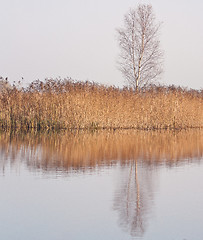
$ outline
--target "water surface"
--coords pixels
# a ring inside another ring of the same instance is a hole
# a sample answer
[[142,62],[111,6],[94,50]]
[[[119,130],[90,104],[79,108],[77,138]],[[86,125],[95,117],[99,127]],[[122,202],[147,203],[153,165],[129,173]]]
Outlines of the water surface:
[[60,240],[67,239],[76,240],[89,239],[116,239],[120,240],[135,239],[148,240],[195,239],[200,240],[203,236],[202,224],[203,220],[203,163],[203,131],[196,130],[173,132],[104,131],[93,133],[86,132],[51,134],[26,134],[0,133],[0,187],[1,191],[0,212],[0,227],[1,239],[8,240],[31,239],[29,240],[54,239]]

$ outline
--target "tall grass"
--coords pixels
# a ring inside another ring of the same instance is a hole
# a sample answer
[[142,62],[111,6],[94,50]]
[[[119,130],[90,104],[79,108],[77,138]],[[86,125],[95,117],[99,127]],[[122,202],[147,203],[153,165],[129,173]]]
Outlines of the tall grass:
[[158,86],[152,86],[147,89],[141,90],[136,92],[131,89],[124,88],[120,89],[112,86],[110,87],[88,82],[84,83],[80,82],[75,82],[68,79],[62,80],[53,80],[51,79],[44,82],[38,81],[33,82],[28,88],[22,89],[15,88],[0,92],[0,129],[45,130],[70,129],[120,128],[149,129],[169,129],[198,128],[203,127],[203,91],[187,90],[181,88]]

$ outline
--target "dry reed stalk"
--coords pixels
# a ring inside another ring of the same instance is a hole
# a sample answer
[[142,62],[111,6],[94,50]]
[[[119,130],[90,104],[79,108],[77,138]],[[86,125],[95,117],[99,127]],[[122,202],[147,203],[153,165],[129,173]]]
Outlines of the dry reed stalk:
[[29,130],[33,129],[42,130],[75,129],[121,128],[150,129],[169,129],[198,128],[203,127],[203,91],[185,90],[180,88],[168,87],[159,87],[153,86],[147,89],[137,92],[135,92],[130,89],[121,89],[90,83],[73,82],[69,80],[48,80],[44,83],[40,82],[34,82],[26,89],[19,90],[16,88],[0,93],[0,129],[20,129]]

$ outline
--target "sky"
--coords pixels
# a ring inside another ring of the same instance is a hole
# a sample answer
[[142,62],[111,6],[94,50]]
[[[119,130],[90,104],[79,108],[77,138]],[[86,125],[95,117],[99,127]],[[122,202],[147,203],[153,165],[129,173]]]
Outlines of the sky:
[[27,84],[38,79],[43,80],[46,78],[63,78],[70,77],[75,80],[84,81],[88,80],[108,85],[113,85],[121,87],[125,84],[125,80],[118,68],[117,62],[119,53],[119,48],[116,35],[116,28],[123,27],[123,20],[124,16],[129,9],[135,7],[140,3],[151,3],[158,22],[163,22],[160,36],[161,46],[164,51],[164,73],[159,81],[160,83],[168,85],[173,84],[195,89],[203,88],[202,64],[203,52],[203,0],[172,0],[168,1],[158,0],[145,1],[121,0],[104,0],[100,1],[92,0],[0,0],[0,76],[8,78],[10,82],[19,81],[23,77],[23,84]]

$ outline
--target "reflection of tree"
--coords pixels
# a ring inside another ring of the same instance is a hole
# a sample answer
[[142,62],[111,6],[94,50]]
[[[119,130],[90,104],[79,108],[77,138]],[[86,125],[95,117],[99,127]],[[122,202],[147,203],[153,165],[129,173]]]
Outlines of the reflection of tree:
[[119,222],[122,228],[130,232],[132,236],[137,236],[142,237],[146,229],[148,215],[152,207],[151,206],[153,198],[154,187],[153,182],[153,174],[152,176],[153,171],[151,171],[147,165],[140,165],[137,160],[129,162],[131,163],[125,167],[121,169],[122,173],[122,182],[119,189],[116,193],[114,204],[114,209],[119,212]]
[[[22,165],[26,166],[31,171],[40,171],[44,174],[65,175],[71,173],[90,171],[105,165],[110,167],[117,163],[121,164],[121,170],[122,182],[119,182],[119,189],[116,194],[115,198],[114,207],[119,213],[120,224],[134,236],[142,236],[146,228],[148,215],[152,209],[151,204],[153,200],[154,186],[154,175],[156,171],[151,171],[151,167],[157,166],[163,164],[169,167],[176,166],[193,162],[198,162],[203,156],[203,131],[197,130],[191,130],[178,132],[162,131],[164,132],[148,131],[143,131],[124,130],[120,131],[101,131],[93,133],[87,132],[64,132],[57,134],[38,134],[30,133],[26,134],[0,133],[0,174],[5,172],[5,167],[18,168]],[[130,159],[136,159],[134,162]]]

